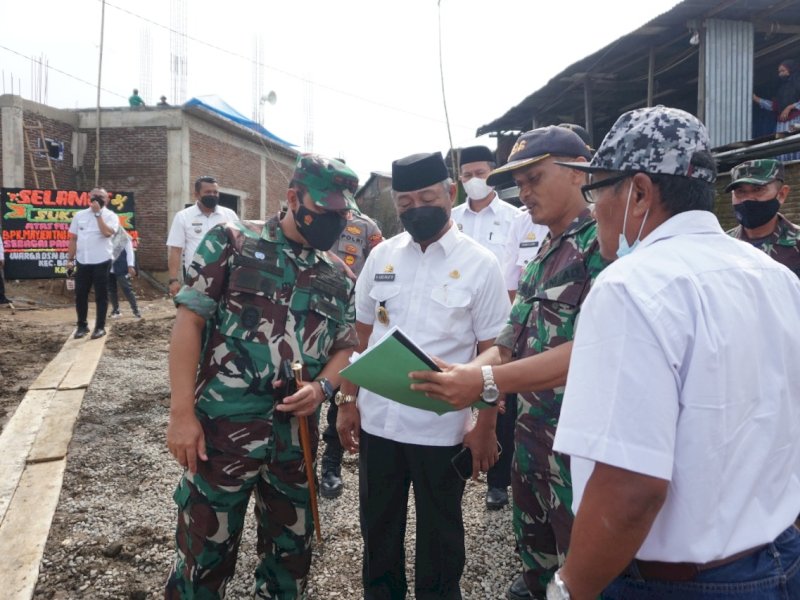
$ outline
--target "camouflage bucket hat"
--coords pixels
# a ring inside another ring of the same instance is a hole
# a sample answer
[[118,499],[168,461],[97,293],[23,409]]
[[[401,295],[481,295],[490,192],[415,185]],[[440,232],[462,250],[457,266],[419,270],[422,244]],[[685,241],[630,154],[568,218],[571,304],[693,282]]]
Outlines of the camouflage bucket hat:
[[776,180],[784,181],[784,167],[781,161],[774,159],[758,159],[744,162],[734,167],[731,171],[731,183],[725,187],[725,191],[727,192],[732,190],[741,184],[765,185]]
[[314,154],[303,154],[298,157],[292,179],[306,188],[312,200],[317,206],[330,210],[354,210],[358,207],[355,202],[354,195],[358,187],[358,177],[351,169],[342,162],[334,159],[330,159]]
[[638,172],[688,177],[713,183],[716,179],[715,170],[692,164],[695,154],[709,151],[710,144],[706,128],[696,117],[684,111],[659,105],[655,107],[632,110],[620,116],[607,134],[590,163],[557,163],[586,172],[604,171],[625,172]]

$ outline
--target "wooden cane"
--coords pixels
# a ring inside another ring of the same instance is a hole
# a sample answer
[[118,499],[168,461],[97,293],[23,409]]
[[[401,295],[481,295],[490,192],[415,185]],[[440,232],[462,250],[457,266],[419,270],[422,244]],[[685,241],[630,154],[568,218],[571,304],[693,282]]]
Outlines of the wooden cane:
[[[298,416],[299,430],[299,436],[305,464],[305,469],[308,481],[310,498],[313,519],[317,540],[320,544],[322,540],[319,513],[316,493],[314,463],[312,459],[312,453],[310,433],[308,423],[308,418],[305,416]],[[292,368],[298,389],[302,386],[302,364],[299,362],[294,362]]]

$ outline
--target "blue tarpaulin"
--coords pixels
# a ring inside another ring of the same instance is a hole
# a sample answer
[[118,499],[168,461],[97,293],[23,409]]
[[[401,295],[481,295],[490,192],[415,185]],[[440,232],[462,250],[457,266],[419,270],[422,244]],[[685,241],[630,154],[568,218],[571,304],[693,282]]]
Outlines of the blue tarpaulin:
[[223,99],[216,95],[210,95],[193,98],[185,103],[182,107],[187,108],[195,106],[204,108],[220,115],[262,135],[276,142],[289,147],[296,147],[295,145],[280,138],[259,124],[246,117],[229,105]]

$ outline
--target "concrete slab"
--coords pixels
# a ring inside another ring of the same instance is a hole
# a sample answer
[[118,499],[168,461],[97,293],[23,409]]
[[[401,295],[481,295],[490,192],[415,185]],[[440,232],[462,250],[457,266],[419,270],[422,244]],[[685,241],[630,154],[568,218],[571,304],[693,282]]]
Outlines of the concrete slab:
[[0,524],[3,523],[7,510],[26,464],[27,459],[45,415],[49,409],[55,390],[29,390],[6,425],[0,437]]
[[2,597],[8,600],[28,600],[32,597],[39,572],[39,568],[55,510],[59,499],[66,463],[63,459],[32,465],[28,465],[18,486],[6,518],[0,526],[0,555],[3,559],[0,563],[0,580],[3,586]]
[[73,390],[57,390],[50,403],[49,409],[44,416],[28,457],[28,463],[34,463],[64,458],[71,440],[84,395],[85,389],[77,389]]
[[84,338],[77,340],[71,340],[78,343],[75,345],[70,345],[69,350],[76,349],[77,353],[72,360],[72,365],[58,386],[60,390],[86,388],[90,383],[103,351],[106,340],[110,331],[110,326],[106,326],[107,335],[95,340]]

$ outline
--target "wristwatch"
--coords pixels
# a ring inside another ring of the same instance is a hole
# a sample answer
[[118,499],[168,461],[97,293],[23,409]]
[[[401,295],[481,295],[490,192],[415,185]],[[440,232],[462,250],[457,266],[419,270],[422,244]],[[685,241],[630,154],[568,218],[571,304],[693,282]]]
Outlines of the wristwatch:
[[494,381],[492,367],[488,365],[481,366],[481,369],[484,383],[482,395],[482,400],[486,403],[493,406],[496,404],[499,397],[499,391],[497,386]]
[[324,396],[324,401],[330,401],[334,395],[335,389],[327,378],[319,378],[315,380],[319,384]]
[[546,591],[546,596],[547,600],[571,600],[571,596],[567,587],[560,576],[560,569],[554,575],[554,576],[548,584]]
[[343,404],[347,404],[356,402],[358,396],[354,395],[344,394],[340,391],[336,393],[334,400],[336,406],[340,406]]

